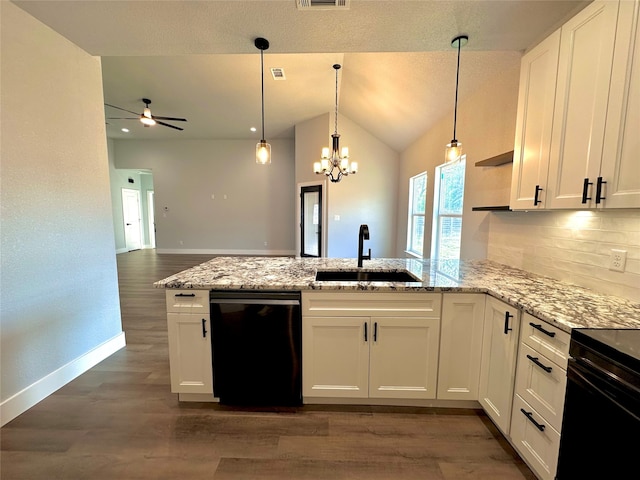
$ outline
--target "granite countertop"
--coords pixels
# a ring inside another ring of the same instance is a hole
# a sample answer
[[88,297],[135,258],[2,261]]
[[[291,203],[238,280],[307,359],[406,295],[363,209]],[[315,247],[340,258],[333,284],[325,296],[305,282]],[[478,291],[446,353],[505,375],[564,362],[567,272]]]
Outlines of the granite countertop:
[[[216,257],[209,261],[156,282],[154,286],[158,288],[244,290],[296,290],[404,292],[440,292],[487,293],[568,332],[573,328],[640,328],[640,305],[624,299],[598,293],[589,289],[569,284],[490,261],[447,261],[433,262],[429,260],[409,259],[380,259],[366,260],[363,268],[359,270],[355,259],[269,257]],[[357,271],[407,271],[422,280],[414,282],[315,282],[315,273],[320,270]]]

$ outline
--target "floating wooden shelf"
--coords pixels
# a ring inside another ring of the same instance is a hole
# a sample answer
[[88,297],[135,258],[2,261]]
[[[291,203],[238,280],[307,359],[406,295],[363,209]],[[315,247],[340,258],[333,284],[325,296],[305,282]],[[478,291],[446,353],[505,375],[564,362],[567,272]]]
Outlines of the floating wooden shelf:
[[492,166],[497,166],[513,162],[513,157],[514,151],[510,151],[499,155],[483,160],[476,162],[475,166],[485,167]]
[[507,205],[505,206],[488,206],[476,207],[472,207],[472,211],[511,211],[510,207]]

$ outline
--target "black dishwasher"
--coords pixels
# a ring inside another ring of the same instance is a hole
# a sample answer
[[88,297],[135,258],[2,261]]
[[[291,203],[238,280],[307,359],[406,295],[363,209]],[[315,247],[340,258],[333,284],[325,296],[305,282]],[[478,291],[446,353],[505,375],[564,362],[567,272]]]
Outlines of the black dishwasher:
[[289,406],[302,404],[301,385],[301,325],[300,292],[252,291],[214,291],[210,295],[213,361],[214,393],[222,404],[254,406]]

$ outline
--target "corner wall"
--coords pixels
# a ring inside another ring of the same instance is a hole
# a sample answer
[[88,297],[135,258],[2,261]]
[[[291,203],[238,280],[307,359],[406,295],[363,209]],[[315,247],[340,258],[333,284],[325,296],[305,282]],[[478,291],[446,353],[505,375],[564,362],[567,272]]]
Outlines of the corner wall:
[[100,59],[89,55],[11,3],[0,1],[1,37],[1,147],[0,184],[2,231],[0,246],[1,272],[0,283],[1,373],[0,419],[3,425],[124,345],[120,314],[108,168]]

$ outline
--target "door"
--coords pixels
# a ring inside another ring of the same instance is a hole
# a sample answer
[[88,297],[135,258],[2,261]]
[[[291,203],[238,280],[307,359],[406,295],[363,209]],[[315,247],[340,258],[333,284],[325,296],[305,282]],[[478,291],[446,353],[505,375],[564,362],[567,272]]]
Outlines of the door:
[[198,393],[213,394],[212,356],[210,334],[210,326],[209,315],[203,314],[168,313],[168,331],[171,389],[173,393]]
[[301,200],[300,213],[301,211],[300,233],[301,257],[321,257],[322,247],[321,241],[322,233],[322,185],[314,185],[312,186],[302,186],[300,196]]
[[154,197],[154,191],[150,190],[151,191],[147,191],[147,204],[148,218],[149,240],[149,244],[151,248],[156,248],[155,225],[155,220]]
[[142,245],[141,235],[142,231],[141,226],[140,191],[129,189],[122,189],[123,213],[124,225],[125,243],[126,249],[130,251],[140,249]]

